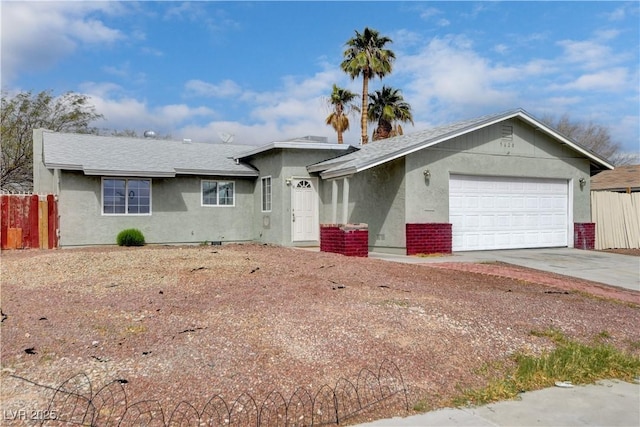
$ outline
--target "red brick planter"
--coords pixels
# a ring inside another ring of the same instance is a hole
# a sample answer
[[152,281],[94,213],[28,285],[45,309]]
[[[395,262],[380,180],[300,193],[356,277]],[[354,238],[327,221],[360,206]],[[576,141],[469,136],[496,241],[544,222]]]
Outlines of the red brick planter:
[[408,223],[406,226],[406,247],[407,255],[442,253],[452,253],[452,225],[448,223]]
[[348,224],[344,225],[332,224],[322,224],[320,227],[320,251],[327,252],[338,253],[347,256],[364,257],[368,257],[368,228],[367,224]]
[[591,250],[595,250],[595,223],[574,223],[574,247],[578,249]]

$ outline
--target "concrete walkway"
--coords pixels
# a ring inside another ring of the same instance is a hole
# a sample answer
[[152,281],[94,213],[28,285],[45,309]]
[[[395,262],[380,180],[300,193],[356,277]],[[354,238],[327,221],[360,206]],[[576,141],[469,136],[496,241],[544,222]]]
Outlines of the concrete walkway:
[[572,248],[547,248],[543,249],[523,249],[469,252],[461,252],[448,256],[422,257],[385,254],[373,252],[368,253],[370,258],[409,263],[468,262],[476,263],[483,262],[501,262],[569,276],[623,288],[640,291],[640,257],[605,252],[581,250]]
[[386,419],[359,425],[363,427],[439,426],[547,426],[551,427],[568,426],[616,426],[635,427],[640,426],[640,385],[616,381],[601,381],[595,385],[581,386],[570,388],[555,387],[521,394],[521,400],[505,401],[484,406],[458,409],[444,409],[410,417]]

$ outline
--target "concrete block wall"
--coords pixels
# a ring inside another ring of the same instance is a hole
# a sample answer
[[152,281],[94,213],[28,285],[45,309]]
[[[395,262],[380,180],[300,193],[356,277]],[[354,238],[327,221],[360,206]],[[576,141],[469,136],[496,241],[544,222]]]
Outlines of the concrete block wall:
[[442,253],[452,253],[452,225],[449,223],[406,223],[406,247],[407,255]]

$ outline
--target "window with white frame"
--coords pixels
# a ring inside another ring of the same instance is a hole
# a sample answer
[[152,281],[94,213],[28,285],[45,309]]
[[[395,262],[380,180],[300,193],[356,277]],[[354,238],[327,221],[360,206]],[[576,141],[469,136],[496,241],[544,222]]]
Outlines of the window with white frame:
[[145,179],[107,178],[103,178],[102,183],[102,210],[103,214],[124,215],[151,215],[151,179]]
[[234,181],[222,181],[204,180],[201,182],[202,206],[234,206],[235,202],[235,196]]
[[272,208],[272,191],[271,193],[272,185],[272,180],[270,176],[261,178],[261,192],[262,208],[262,212],[270,212]]

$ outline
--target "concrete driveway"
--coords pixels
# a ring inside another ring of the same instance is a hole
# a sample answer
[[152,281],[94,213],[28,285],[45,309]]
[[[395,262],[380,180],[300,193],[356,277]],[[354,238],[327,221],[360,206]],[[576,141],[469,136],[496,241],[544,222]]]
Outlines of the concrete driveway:
[[542,249],[524,249],[466,252],[459,252],[450,256],[436,257],[413,257],[375,253],[369,253],[369,257],[394,261],[414,263],[461,262],[501,262],[574,277],[632,290],[640,291],[640,257],[604,252],[592,251],[569,248],[544,248]]

